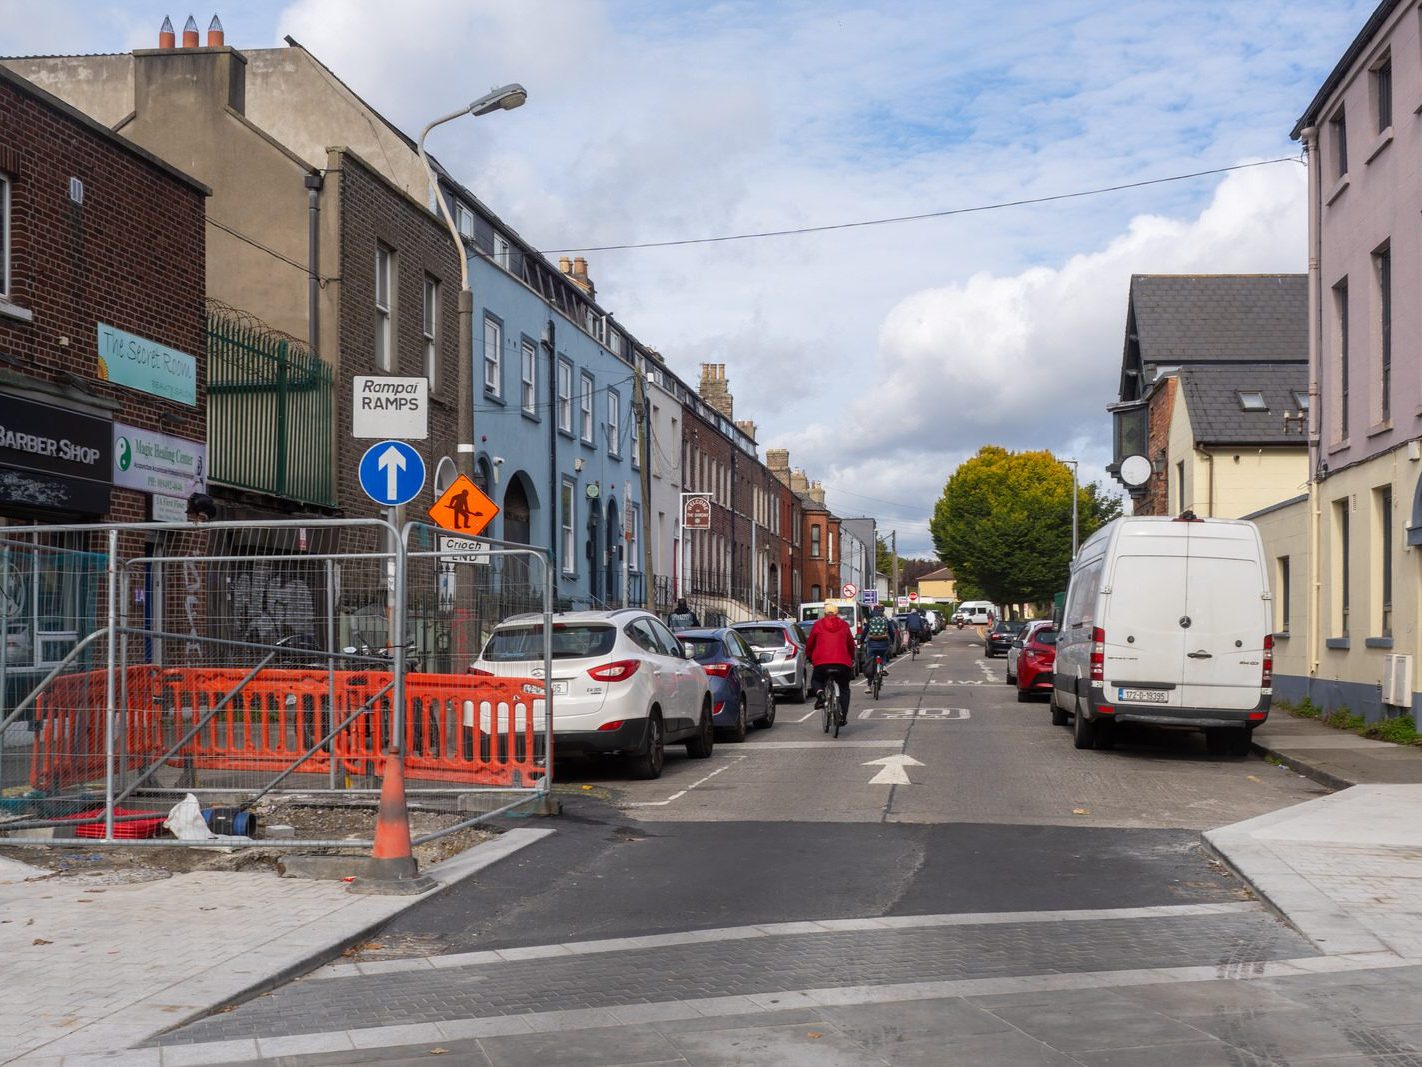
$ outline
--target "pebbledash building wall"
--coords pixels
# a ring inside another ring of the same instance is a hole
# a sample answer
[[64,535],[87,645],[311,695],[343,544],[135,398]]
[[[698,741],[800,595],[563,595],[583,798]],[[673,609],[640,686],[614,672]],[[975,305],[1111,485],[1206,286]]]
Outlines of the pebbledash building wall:
[[[0,67],[0,527],[185,518],[187,495],[202,490],[207,389],[204,350],[205,186],[23,79]],[[5,707],[96,625],[97,584],[90,580],[108,547],[88,534],[65,534],[49,539],[65,564],[42,567],[37,554],[3,543]],[[129,553],[143,546],[135,534],[120,547]]]
[[1307,150],[1309,173],[1310,305],[1310,472],[1308,495],[1256,514],[1274,570],[1276,690],[1287,699],[1309,698],[1328,711],[1343,706],[1370,719],[1416,711],[1417,664],[1422,652],[1422,304],[1415,296],[1422,288],[1422,189],[1416,178],[1422,167],[1422,42],[1417,4],[1383,0],[1314,97],[1292,133]]

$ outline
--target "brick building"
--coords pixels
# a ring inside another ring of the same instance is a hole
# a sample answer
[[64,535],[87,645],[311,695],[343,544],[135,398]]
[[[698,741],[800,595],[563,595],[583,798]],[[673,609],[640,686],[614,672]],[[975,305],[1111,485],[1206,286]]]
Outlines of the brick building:
[[[203,338],[205,186],[9,71],[0,68],[0,526],[184,518],[186,496],[202,488],[207,389]],[[82,561],[107,548],[80,534],[59,534],[48,540],[53,551],[43,598],[36,553],[11,552],[6,563],[6,600],[20,606],[5,617],[5,660],[10,676],[30,676],[58,661],[93,624],[99,606]],[[125,552],[140,547],[136,535],[120,545]],[[72,554],[73,566],[52,562]]]

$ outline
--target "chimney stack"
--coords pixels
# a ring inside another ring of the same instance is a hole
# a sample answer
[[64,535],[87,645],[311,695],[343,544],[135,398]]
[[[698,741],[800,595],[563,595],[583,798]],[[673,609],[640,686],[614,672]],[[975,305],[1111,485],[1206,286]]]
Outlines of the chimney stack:
[[199,48],[199,32],[195,19],[190,14],[183,29],[182,48]]
[[701,379],[698,391],[702,399],[726,418],[734,421],[733,412],[733,399],[729,390],[724,364],[712,364],[702,363],[701,368]]
[[217,15],[214,14],[207,30],[207,35],[206,46],[210,48],[216,48],[223,47],[225,43],[225,36],[223,28]]
[[808,493],[809,497],[818,505],[825,506],[825,491],[820,481],[815,481],[809,484]]
[[159,40],[158,45],[159,49],[171,49],[175,48],[176,39],[174,29],[170,17],[165,16],[164,20],[160,29]]
[[567,256],[559,258],[559,266],[560,272],[592,298],[596,300],[596,290],[588,275],[587,260],[583,257],[579,256],[570,261]]
[[807,494],[809,489],[809,485],[807,477],[803,469],[797,468],[790,473],[790,487],[792,491],[798,494]]
[[737,428],[754,442],[756,438],[757,424],[752,420],[738,420],[735,424]]

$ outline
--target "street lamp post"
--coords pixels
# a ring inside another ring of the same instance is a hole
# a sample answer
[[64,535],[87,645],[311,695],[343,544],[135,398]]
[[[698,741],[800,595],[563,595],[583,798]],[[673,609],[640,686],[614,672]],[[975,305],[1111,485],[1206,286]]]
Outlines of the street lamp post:
[[527,100],[527,92],[521,85],[514,83],[497,88],[462,108],[429,123],[419,135],[417,150],[439,209],[454,242],[460,271],[460,289],[458,306],[459,354],[457,417],[458,421],[457,464],[460,473],[473,477],[475,447],[473,408],[473,344],[472,329],[473,299],[464,244],[448,204],[440,191],[424,147],[425,138],[434,127],[466,115],[482,116],[497,110],[511,110],[522,105]]
[[1071,553],[1073,561],[1077,554],[1079,545],[1078,524],[1078,461],[1074,459],[1066,459],[1061,462],[1071,465],[1072,471],[1072,548]]

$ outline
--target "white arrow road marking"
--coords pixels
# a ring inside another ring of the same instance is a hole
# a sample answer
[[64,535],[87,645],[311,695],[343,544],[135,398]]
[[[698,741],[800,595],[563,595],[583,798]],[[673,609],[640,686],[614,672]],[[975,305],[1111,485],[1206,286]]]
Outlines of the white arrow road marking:
[[381,453],[377,460],[377,467],[386,471],[387,479],[387,486],[386,499],[395,500],[399,495],[398,485],[399,473],[405,469],[407,465],[405,458],[395,446],[391,445]]
[[865,766],[878,766],[882,768],[867,784],[913,784],[909,778],[905,767],[925,765],[907,754],[897,754],[861,764]]
[[943,665],[935,663],[936,664],[924,664],[925,669],[933,670],[934,669],[939,669]]

